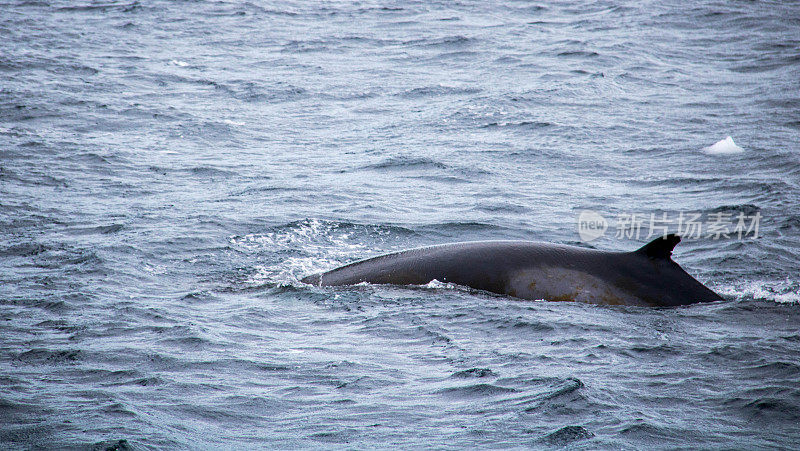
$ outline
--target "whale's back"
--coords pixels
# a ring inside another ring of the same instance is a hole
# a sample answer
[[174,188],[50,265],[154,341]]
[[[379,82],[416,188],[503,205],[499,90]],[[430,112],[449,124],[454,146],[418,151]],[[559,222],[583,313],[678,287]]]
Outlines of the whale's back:
[[495,241],[456,243],[415,249],[375,257],[355,262],[327,272],[306,277],[302,282],[323,286],[355,285],[360,283],[410,285],[426,284],[434,280],[527,299],[568,300],[605,304],[669,306],[723,300],[720,296],[692,277],[670,258],[672,249],[681,239],[670,234],[667,238],[655,240],[634,252],[611,252],[561,245],[523,241]]
[[411,285],[425,284],[435,280],[508,295],[509,279],[518,268],[546,265],[554,266],[583,263],[588,265],[590,260],[597,260],[604,252],[589,249],[524,241],[486,241],[457,243],[414,249],[380,256],[355,262],[327,272],[306,277],[302,282],[325,286],[352,285],[361,283]]

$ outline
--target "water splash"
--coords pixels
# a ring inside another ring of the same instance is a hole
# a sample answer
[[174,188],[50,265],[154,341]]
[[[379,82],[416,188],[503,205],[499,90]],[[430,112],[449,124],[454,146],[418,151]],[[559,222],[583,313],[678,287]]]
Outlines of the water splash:
[[719,292],[724,295],[739,298],[745,298],[760,299],[772,301],[779,303],[800,303],[800,282],[786,278],[786,280],[778,281],[744,281],[729,287],[718,289]]

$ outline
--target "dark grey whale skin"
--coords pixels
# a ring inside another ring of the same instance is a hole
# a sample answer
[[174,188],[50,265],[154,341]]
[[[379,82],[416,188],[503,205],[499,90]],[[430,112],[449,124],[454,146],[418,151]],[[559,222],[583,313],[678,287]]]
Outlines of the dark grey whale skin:
[[353,285],[361,283],[407,285],[421,285],[436,280],[509,296],[535,300],[576,301],[605,304],[656,306],[676,306],[702,302],[722,301],[722,297],[692,277],[671,259],[671,251],[681,238],[673,234],[655,240],[633,252],[613,252],[562,245],[525,241],[489,241],[453,243],[409,250],[380,256],[355,262],[324,273],[307,276],[302,282],[318,286],[332,286]]

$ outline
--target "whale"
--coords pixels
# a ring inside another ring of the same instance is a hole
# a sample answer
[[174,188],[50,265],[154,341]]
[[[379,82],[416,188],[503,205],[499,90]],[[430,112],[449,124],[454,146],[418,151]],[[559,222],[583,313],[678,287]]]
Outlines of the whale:
[[597,304],[666,307],[724,300],[721,296],[698,281],[672,260],[672,251],[681,240],[677,234],[669,234],[655,239],[636,250],[628,252],[607,251],[576,246],[528,241],[484,241],[451,243],[413,249],[383,255],[358,261],[321,273],[310,275],[302,279],[303,283],[320,287],[343,286],[362,284],[423,285],[436,281],[527,300],[572,301]]

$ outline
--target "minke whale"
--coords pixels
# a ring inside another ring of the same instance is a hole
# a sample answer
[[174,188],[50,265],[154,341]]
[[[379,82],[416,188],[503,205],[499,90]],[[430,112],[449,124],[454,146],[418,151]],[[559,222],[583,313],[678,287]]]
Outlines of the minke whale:
[[722,297],[695,279],[671,259],[673,248],[681,241],[678,235],[670,234],[658,238],[632,252],[614,252],[564,245],[524,241],[489,241],[453,243],[408,250],[358,261],[326,272],[305,277],[302,282],[318,286],[339,286],[363,283],[405,285],[423,285],[435,280],[528,300],[573,301],[598,304],[650,306],[676,306],[702,302],[722,301]]

